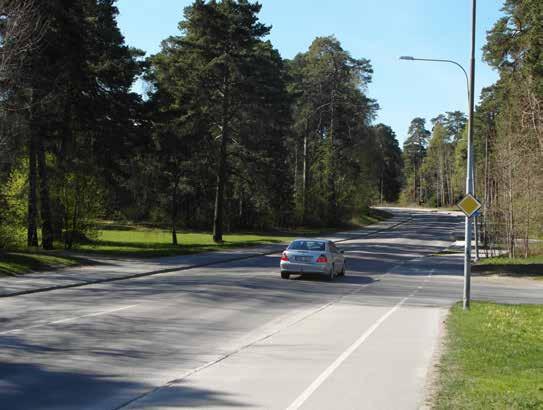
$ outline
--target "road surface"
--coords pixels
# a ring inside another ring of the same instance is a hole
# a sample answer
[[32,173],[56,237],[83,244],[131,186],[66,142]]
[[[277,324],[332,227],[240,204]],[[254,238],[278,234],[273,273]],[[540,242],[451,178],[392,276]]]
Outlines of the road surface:
[[[413,218],[389,230],[339,244],[348,258],[347,276],[330,283],[315,277],[279,279],[278,255],[262,256],[205,267],[122,281],[0,299],[0,404],[5,409],[167,409],[171,408],[352,409],[417,409],[424,404],[429,373],[447,308],[462,297],[462,258],[454,255],[435,256],[461,235],[462,219],[452,214],[395,210],[397,217]],[[473,298],[508,303],[543,303],[543,287],[535,282],[473,278]]]

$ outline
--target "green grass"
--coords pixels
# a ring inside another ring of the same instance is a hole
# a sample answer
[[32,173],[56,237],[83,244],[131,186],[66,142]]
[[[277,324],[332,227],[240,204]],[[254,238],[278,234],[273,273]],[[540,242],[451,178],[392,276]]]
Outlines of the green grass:
[[241,247],[288,242],[293,236],[258,234],[228,234],[223,236],[224,242],[220,244],[213,243],[211,233],[178,233],[178,246],[171,245],[172,236],[169,231],[157,229],[141,229],[127,230],[107,229],[109,230],[98,230],[96,239],[91,243],[78,246],[77,251],[82,253],[109,254],[129,256],[148,257],[168,256],[213,251],[237,247]]
[[346,226],[320,228],[302,227],[265,233],[257,233],[253,232],[230,234],[223,235],[224,242],[220,244],[213,242],[211,232],[182,232],[177,234],[178,246],[171,245],[172,236],[170,231],[141,225],[110,223],[105,222],[101,224],[95,238],[91,243],[79,245],[76,251],[84,253],[142,257],[155,257],[206,252],[242,247],[270,244],[288,243],[294,238],[304,236],[318,236],[344,229],[354,228],[372,224],[386,219],[392,215],[382,211],[372,209],[368,215],[363,215],[351,224]]
[[[371,210],[370,215],[361,217],[354,224],[331,228],[313,228],[303,227],[285,230],[278,230],[271,232],[249,232],[223,235],[224,242],[220,244],[213,242],[211,232],[181,232],[177,234],[178,246],[171,244],[172,236],[168,230],[141,224],[125,224],[103,221],[99,222],[99,228],[93,235],[92,240],[87,243],[77,245],[73,253],[59,251],[49,252],[43,252],[19,251],[0,254],[0,274],[21,274],[36,270],[47,270],[64,266],[72,266],[82,263],[88,263],[84,260],[85,255],[99,255],[144,258],[170,256],[223,250],[242,247],[286,243],[297,237],[310,236],[321,236],[328,233],[375,223],[388,218],[390,214],[377,210]],[[59,250],[63,245],[59,243],[55,245]]]
[[532,277],[539,280],[543,280],[543,255],[539,255],[537,256],[531,256],[527,258],[517,258],[497,257],[480,259],[474,267],[473,265],[473,271],[486,275],[495,274],[507,276],[528,277]]
[[80,264],[83,260],[70,256],[49,254],[38,252],[39,253],[21,252],[8,252],[4,253],[0,253],[0,276],[12,276],[27,273],[30,271],[53,270],[62,267],[74,266]]
[[381,221],[385,220],[391,217],[393,215],[383,210],[375,209],[371,209],[369,213],[361,215],[353,221],[353,226],[364,226],[374,224]]
[[543,264],[543,255],[538,255],[536,256],[531,256],[527,258],[512,258],[502,257],[484,258],[479,260],[478,265],[503,265],[505,264],[520,265]]
[[543,305],[499,305],[488,303],[473,303],[470,311],[464,312],[460,303],[454,306],[447,320],[447,336],[445,350],[440,362],[438,387],[434,400],[434,409],[543,409]]

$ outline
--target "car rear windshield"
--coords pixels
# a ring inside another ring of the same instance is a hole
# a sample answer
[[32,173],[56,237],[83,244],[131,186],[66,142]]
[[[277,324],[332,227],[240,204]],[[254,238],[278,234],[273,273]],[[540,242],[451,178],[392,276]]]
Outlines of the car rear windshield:
[[293,241],[288,248],[290,250],[298,250],[319,251],[324,251],[325,249],[325,242],[317,241],[311,241],[299,240],[297,241]]

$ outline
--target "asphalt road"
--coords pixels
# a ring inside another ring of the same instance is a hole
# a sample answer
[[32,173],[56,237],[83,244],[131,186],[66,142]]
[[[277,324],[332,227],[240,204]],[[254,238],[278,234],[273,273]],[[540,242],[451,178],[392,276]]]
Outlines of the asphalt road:
[[[462,232],[462,218],[442,213],[395,211],[414,214],[410,221],[390,230],[340,244],[348,259],[348,276],[329,283],[314,276],[280,280],[277,254],[142,278],[15,297],[0,300],[0,408],[13,409],[220,408],[307,409],[417,409],[424,403],[432,357],[439,343],[441,325],[447,308],[462,297],[462,259],[452,255],[434,256]],[[473,298],[512,303],[543,303],[543,287],[535,282],[473,278]]]

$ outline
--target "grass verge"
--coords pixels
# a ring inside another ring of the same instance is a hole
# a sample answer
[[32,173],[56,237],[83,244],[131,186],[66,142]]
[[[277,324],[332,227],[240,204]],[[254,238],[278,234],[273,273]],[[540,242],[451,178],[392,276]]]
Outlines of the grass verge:
[[460,303],[454,306],[447,320],[447,333],[445,350],[440,361],[438,387],[433,404],[435,409],[543,409],[543,305],[498,305],[490,303],[473,303],[470,311],[464,312]]
[[485,275],[490,275],[495,274],[504,276],[525,277],[531,277],[539,280],[543,280],[543,255],[531,256],[527,258],[517,258],[497,257],[480,259],[474,267],[473,265],[473,271]]
[[79,245],[76,251],[88,254],[96,254],[139,257],[158,257],[216,251],[242,247],[272,244],[286,243],[298,237],[310,236],[319,236],[345,229],[353,229],[373,224],[389,218],[390,214],[384,211],[371,209],[369,213],[360,217],[351,224],[337,227],[316,228],[302,227],[284,230],[278,230],[271,232],[249,232],[223,235],[224,242],[219,244],[213,242],[211,232],[182,232],[177,234],[178,246],[172,245],[172,233],[167,230],[138,225],[104,224],[98,232],[95,240],[88,244]]
[[[0,253],[0,274],[9,275],[23,274],[30,271],[51,270],[60,267],[73,266],[85,262],[85,255],[101,255],[111,257],[124,257],[145,258],[169,256],[226,250],[234,248],[263,245],[286,243],[297,237],[310,236],[319,236],[340,230],[353,229],[384,220],[392,216],[384,211],[372,209],[369,214],[361,217],[354,224],[337,227],[323,228],[313,228],[303,227],[285,230],[278,230],[271,232],[249,232],[223,235],[224,242],[219,244],[213,242],[210,232],[181,232],[177,234],[178,245],[173,245],[171,232],[167,230],[150,226],[131,224],[122,224],[110,222],[102,222],[92,241],[88,243],[78,245],[73,256],[68,252],[41,252],[35,253],[23,251]],[[61,248],[62,244],[58,244],[56,248]]]
[[172,245],[172,234],[165,230],[156,229],[110,230],[98,230],[97,239],[91,243],[78,246],[77,251],[86,254],[95,254],[140,257],[153,257],[170,256],[215,251],[241,247],[281,243],[289,241],[293,236],[266,234],[254,234],[248,233],[223,235],[224,243],[216,244],[209,233],[198,233],[190,232],[177,234],[178,245]]
[[0,276],[14,276],[32,271],[49,270],[54,270],[60,268],[78,265],[82,263],[81,259],[70,256],[58,255],[40,252],[2,252],[0,255]]

